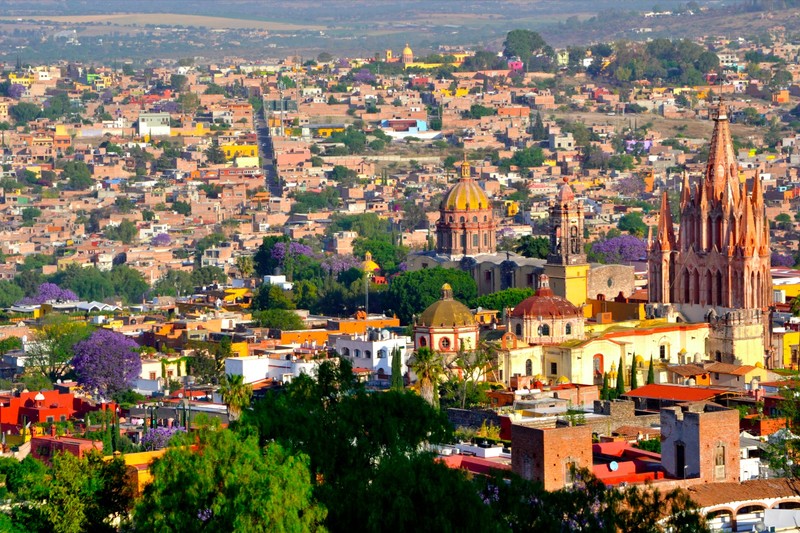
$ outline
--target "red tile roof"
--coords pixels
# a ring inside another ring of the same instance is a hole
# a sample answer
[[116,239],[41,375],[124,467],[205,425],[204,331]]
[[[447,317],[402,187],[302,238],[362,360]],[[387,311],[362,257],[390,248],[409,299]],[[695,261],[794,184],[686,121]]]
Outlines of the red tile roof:
[[625,394],[624,396],[664,400],[687,401],[699,401],[708,400],[729,391],[721,389],[702,388],[663,384],[651,384],[640,387]]
[[796,496],[800,496],[800,486],[798,482],[783,478],[763,479],[746,481],[741,483],[715,483],[694,485],[688,488],[691,498],[702,508],[734,502],[738,502]]

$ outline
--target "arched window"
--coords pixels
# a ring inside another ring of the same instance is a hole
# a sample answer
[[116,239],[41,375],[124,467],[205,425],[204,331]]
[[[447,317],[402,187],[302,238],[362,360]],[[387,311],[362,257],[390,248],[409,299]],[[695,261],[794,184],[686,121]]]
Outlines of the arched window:
[[604,359],[602,354],[598,353],[593,356],[593,370],[595,377],[602,377],[604,373]]
[[387,349],[385,348],[383,348],[378,351],[378,358],[386,358],[387,356]]
[[525,364],[525,368],[526,376],[531,376],[533,371],[532,366],[532,361],[531,359],[527,359]]
[[571,323],[567,323],[565,326],[565,334],[567,335],[571,335],[572,333],[572,325]]
[[484,216],[484,222],[487,222],[488,221],[488,217],[485,215]]
[[477,216],[473,216],[472,221],[473,223],[477,223],[478,222],[478,218]]
[[465,217],[461,216],[459,220],[460,223],[464,223],[465,221]]
[[356,358],[359,358],[361,356],[361,352],[360,349],[355,349],[354,354]]
[[423,347],[427,346],[427,341],[425,337],[424,336],[419,338],[419,344],[422,348]]
[[477,247],[479,244],[479,238],[478,234],[473,234],[472,237],[472,245],[473,247]]
[[539,327],[538,331],[540,336],[550,336],[550,326],[547,324],[541,324]]
[[515,334],[519,337],[523,336],[522,335],[523,329],[522,324],[518,323],[515,328]]
[[350,357],[350,348],[342,348],[342,355],[346,357]]
[[365,358],[371,358],[372,356],[371,351],[369,350],[365,350],[364,355]]
[[488,233],[484,233],[483,238],[484,236],[484,246],[488,246]]
[[452,223],[454,221],[454,217],[452,215],[448,217],[448,221]]
[[443,337],[440,341],[440,347],[445,350],[449,349],[451,345],[450,339],[446,337]]

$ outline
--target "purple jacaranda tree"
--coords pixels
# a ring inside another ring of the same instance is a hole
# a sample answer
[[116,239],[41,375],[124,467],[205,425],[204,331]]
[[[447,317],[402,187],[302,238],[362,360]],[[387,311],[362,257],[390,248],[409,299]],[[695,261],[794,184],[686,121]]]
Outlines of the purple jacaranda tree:
[[7,93],[9,97],[17,100],[22,97],[26,90],[24,86],[20,84],[12,84],[8,89]]
[[75,301],[79,299],[75,293],[67,289],[62,289],[57,285],[53,283],[42,283],[37,290],[37,294],[32,297],[26,297],[16,303],[23,305],[34,305],[41,304],[52,301]]
[[[297,242],[290,242],[288,248],[288,255],[293,256],[298,256],[303,255],[312,257],[314,254],[313,250],[308,246]],[[278,242],[273,247],[271,253],[272,258],[282,265],[285,263],[287,255],[287,248],[286,243]]]
[[132,340],[120,333],[105,329],[98,329],[89,338],[76,344],[73,348],[75,355],[73,361],[78,383],[90,391],[97,390],[101,396],[107,397],[116,392],[126,390],[140,374],[142,366],[140,355],[133,350],[139,346]]
[[592,246],[592,252],[605,262],[610,264],[617,263],[626,263],[634,261],[642,261],[646,259],[646,244],[644,240],[631,235],[624,235],[596,242]]
[[771,253],[771,267],[793,267],[795,263],[793,256],[789,254],[783,254],[776,252]]
[[361,69],[353,75],[354,81],[365,84],[370,84],[376,81],[376,76],[371,72],[367,69]]
[[155,451],[165,448],[174,435],[185,430],[176,426],[174,427],[161,427],[151,428],[145,431],[141,439],[141,443],[143,451]]
[[151,244],[155,246],[164,246],[169,245],[172,241],[170,236],[166,233],[161,233],[152,238]]
[[344,272],[352,268],[361,268],[361,261],[351,254],[345,254],[343,255],[335,254],[325,258],[321,263],[322,269],[333,276],[337,276],[342,272]]

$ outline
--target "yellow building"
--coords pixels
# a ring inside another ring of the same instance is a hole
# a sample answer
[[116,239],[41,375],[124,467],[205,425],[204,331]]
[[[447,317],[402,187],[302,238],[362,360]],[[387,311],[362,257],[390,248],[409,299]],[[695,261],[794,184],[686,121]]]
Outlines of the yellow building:
[[238,157],[258,157],[258,146],[255,144],[235,144],[231,145],[221,145],[220,148],[223,152],[227,160],[232,160]]

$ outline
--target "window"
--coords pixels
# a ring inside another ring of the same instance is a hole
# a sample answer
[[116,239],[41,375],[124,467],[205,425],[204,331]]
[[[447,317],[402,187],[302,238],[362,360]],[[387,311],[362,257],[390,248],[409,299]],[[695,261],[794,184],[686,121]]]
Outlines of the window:
[[360,349],[355,349],[354,351],[354,355],[356,358],[360,358],[361,357],[361,353]]
[[379,350],[378,354],[378,358],[386,358],[387,356],[387,349],[385,348],[383,348]]
[[483,236],[484,238],[484,246],[488,246],[488,234],[486,233],[485,232]]
[[45,421],[51,423],[54,422],[54,417],[52,416],[47,416]]
[[571,323],[567,323],[565,327],[565,334],[567,335],[571,335],[572,333],[572,327]]
[[515,334],[519,337],[523,336],[522,335],[523,329],[522,324],[520,324],[518,323],[515,328]]
[[172,379],[174,372],[173,370],[168,370],[167,373],[167,377]]
[[427,341],[425,337],[420,337],[419,340],[419,344],[422,348],[423,347],[427,346]]
[[532,360],[528,359],[525,364],[525,368],[526,376],[531,376],[532,374]]
[[449,338],[445,337],[441,339],[440,344],[441,348],[444,349],[449,349],[451,344]]
[[663,344],[659,346],[659,358],[663,360],[667,358],[667,346]]
[[370,350],[365,350],[364,355],[365,358],[371,358],[372,355]]
[[342,351],[343,356],[349,357],[350,355],[350,349],[346,347],[344,348],[343,349],[343,353]]
[[557,375],[558,373],[558,366],[556,362],[551,362],[550,365],[550,374],[553,375]]
[[473,234],[472,237],[472,246],[475,247],[479,246],[479,237],[477,234]]
[[543,324],[538,327],[539,336],[550,336],[550,329],[549,325],[545,324]]
[[721,444],[716,447],[715,459],[715,463],[714,474],[715,480],[723,480],[725,477],[725,447]]
[[461,216],[463,217],[460,217],[459,221],[460,223],[464,223],[465,221],[465,217]]
[[156,372],[149,372],[149,379],[152,380],[156,380]]
[[472,221],[473,223],[477,223],[478,222],[478,218],[477,216],[473,216]]
[[61,422],[65,422],[67,419],[66,415],[60,415],[59,419]]

